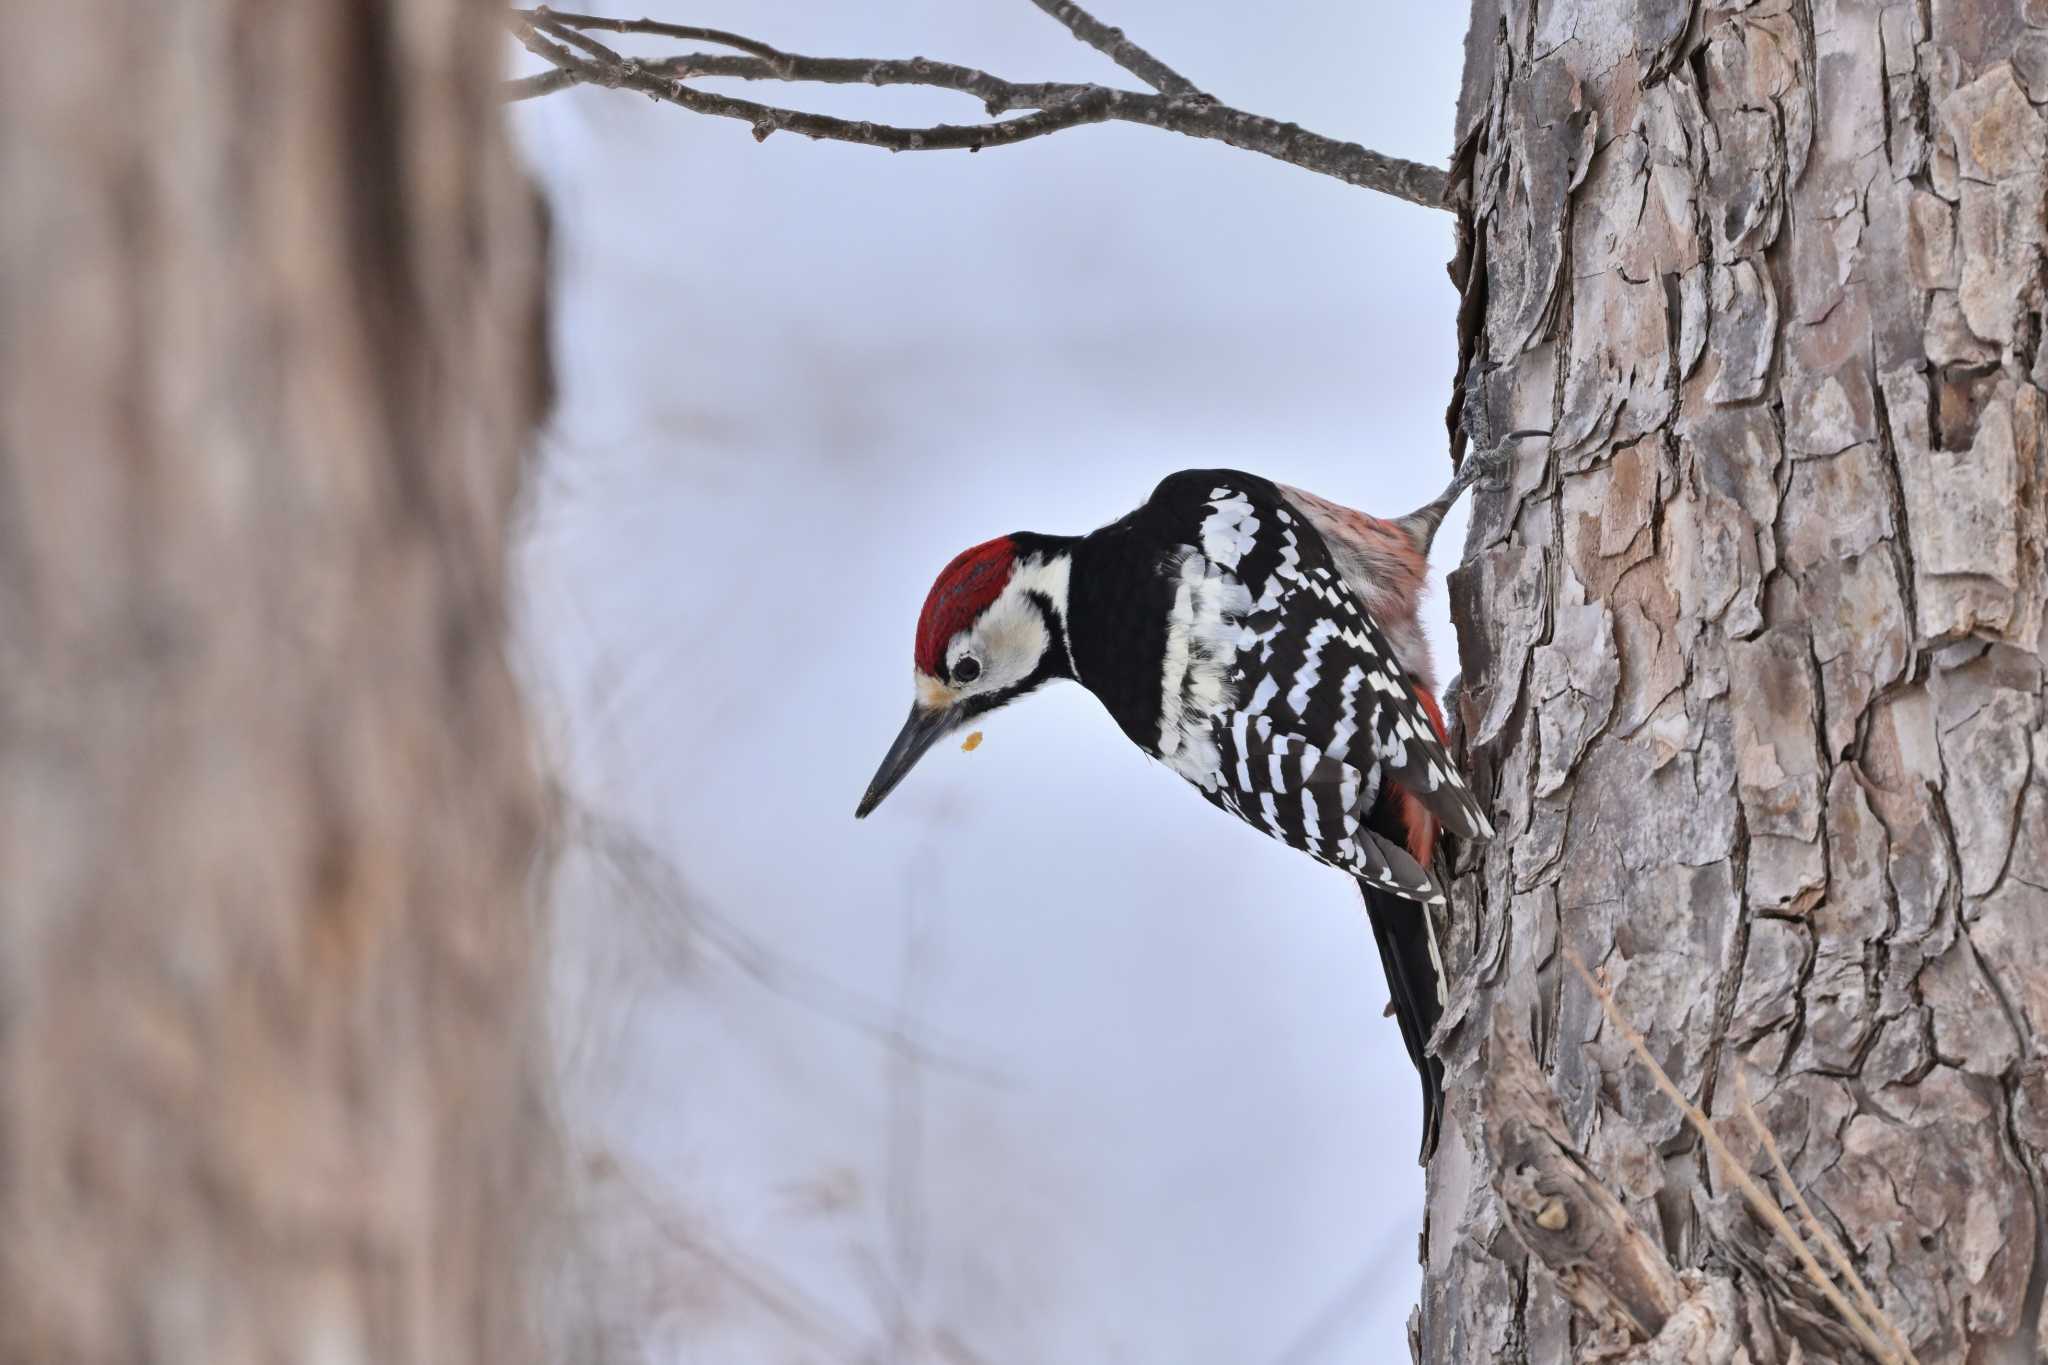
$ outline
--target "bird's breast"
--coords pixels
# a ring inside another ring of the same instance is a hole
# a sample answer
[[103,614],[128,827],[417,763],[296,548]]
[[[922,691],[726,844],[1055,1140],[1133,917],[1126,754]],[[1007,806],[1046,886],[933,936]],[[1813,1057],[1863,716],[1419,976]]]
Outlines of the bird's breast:
[[1252,594],[1237,578],[1191,547],[1178,556],[1171,573],[1172,600],[1167,616],[1159,685],[1157,751],[1162,760],[1188,776],[1213,774],[1218,760],[1209,732],[1219,715],[1236,704],[1241,676],[1240,650],[1245,642],[1244,618],[1252,611]]

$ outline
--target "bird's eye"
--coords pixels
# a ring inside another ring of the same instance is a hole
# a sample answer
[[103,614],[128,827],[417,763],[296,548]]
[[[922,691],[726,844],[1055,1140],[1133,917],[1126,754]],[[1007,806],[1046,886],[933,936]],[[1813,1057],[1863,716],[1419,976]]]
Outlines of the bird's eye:
[[961,683],[971,683],[979,677],[982,671],[980,662],[971,656],[963,656],[953,666],[951,671],[954,680]]

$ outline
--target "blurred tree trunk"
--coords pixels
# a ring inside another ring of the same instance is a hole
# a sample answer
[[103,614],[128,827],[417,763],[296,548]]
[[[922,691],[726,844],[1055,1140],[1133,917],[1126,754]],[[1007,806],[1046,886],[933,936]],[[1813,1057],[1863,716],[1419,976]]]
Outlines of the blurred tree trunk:
[[543,393],[537,217],[500,125],[497,11],[482,0],[320,5],[44,0],[10,12],[11,62],[0,92],[0,974],[0,1359],[25,1362],[494,1361],[532,1359],[527,1265],[547,1163],[527,881],[537,826],[537,784],[504,646],[506,528],[522,454]]
[[1453,426],[1476,444],[1514,427],[1555,427],[1553,448],[1525,447],[1508,490],[1481,496],[1452,604],[1463,627],[1462,737],[1503,834],[1464,869],[1456,902],[1463,995],[1445,1037],[1456,1127],[1432,1167],[1419,1344],[1424,1361],[1572,1361],[1596,1335],[1512,1225],[1487,1127],[1489,1033],[1496,1005],[1535,1052],[1579,1152],[1676,1268],[1704,1268],[1750,1300],[1741,1334],[1757,1361],[1837,1355],[1800,1302],[1800,1278],[1707,1166],[1699,1139],[1632,1060],[1560,949],[1593,964],[1678,1085],[1712,1115],[1733,1113],[1740,1068],[1795,1175],[1925,1362],[2048,1360],[2041,1324],[2048,1127],[2048,659],[2048,349],[2042,345],[2048,208],[2048,5],[2039,0],[1567,0],[1476,0],[1458,128],[1464,363]]

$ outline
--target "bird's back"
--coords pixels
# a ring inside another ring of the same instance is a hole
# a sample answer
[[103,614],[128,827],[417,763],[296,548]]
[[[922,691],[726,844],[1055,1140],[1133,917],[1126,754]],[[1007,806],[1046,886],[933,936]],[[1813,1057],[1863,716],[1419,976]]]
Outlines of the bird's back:
[[1419,617],[1419,605],[1428,588],[1427,548],[1402,523],[1375,517],[1290,486],[1278,485],[1279,492],[1297,509],[1322,538],[1347,585],[1357,594],[1389,639],[1404,668],[1426,693],[1435,693],[1438,679]]
[[[1070,614],[1078,671],[1134,741],[1202,789],[1207,797],[1276,837],[1401,895],[1427,900],[1438,893],[1424,870],[1438,819],[1477,832],[1484,822],[1442,750],[1430,706],[1316,523],[1332,523],[1345,511],[1318,499],[1313,519],[1279,484],[1238,470],[1192,470],[1167,477],[1142,508],[1081,542]],[[1399,800],[1405,819],[1383,821],[1385,834],[1372,827],[1373,814]]]

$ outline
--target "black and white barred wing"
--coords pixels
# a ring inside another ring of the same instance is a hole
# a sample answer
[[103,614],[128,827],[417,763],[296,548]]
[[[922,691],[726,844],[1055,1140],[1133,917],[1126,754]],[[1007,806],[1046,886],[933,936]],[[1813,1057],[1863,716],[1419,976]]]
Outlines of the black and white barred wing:
[[1358,764],[1375,763],[1395,783],[1417,799],[1451,834],[1480,841],[1494,835],[1490,822],[1445,749],[1434,724],[1386,637],[1356,595],[1326,564],[1306,573],[1302,587],[1284,596],[1281,610],[1315,618],[1306,635],[1283,629],[1275,638],[1271,652],[1274,667],[1289,672],[1294,681],[1279,700],[1313,732],[1331,734],[1334,748]]
[[1206,792],[1215,803],[1284,842],[1369,883],[1412,901],[1442,903],[1441,889],[1407,851],[1363,824],[1377,796],[1378,774],[1335,759],[1301,736],[1278,729],[1272,717],[1239,711],[1211,731],[1220,759],[1216,786]]
[[[1454,834],[1478,840],[1492,836],[1491,826],[1446,751],[1390,643],[1335,567],[1323,540],[1267,481],[1222,471],[1195,471],[1170,478],[1155,496],[1174,495],[1199,505],[1201,542],[1179,565],[1184,591],[1174,613],[1187,635],[1186,706],[1174,708],[1172,657],[1164,740],[1184,752],[1162,754],[1206,790],[1212,749],[1220,768],[1223,741],[1199,732],[1198,717],[1229,730],[1238,712],[1360,773],[1361,780],[1397,782]],[[1205,674],[1219,680],[1227,709],[1206,708],[1192,681]],[[1227,640],[1229,668],[1210,672],[1199,665]],[[1237,799],[1259,801],[1262,793],[1246,790]]]

